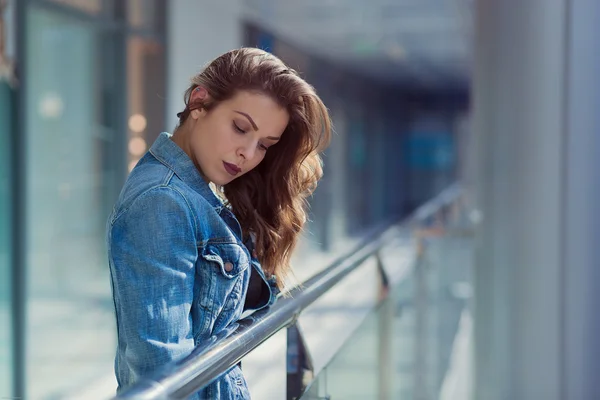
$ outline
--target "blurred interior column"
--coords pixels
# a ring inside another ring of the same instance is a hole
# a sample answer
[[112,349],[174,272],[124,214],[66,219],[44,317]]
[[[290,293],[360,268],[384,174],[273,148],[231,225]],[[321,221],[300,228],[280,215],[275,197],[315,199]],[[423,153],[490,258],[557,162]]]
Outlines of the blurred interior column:
[[201,71],[204,66],[218,56],[230,50],[241,47],[243,43],[243,5],[241,0],[222,0],[218,1],[202,0],[180,0],[168,3],[168,60],[167,85],[168,89],[167,108],[167,127],[172,133],[177,121],[176,114],[184,109],[183,95],[190,83],[190,78]]
[[474,376],[476,399],[541,399],[550,400],[599,398],[600,383],[594,376],[600,368],[600,315],[593,305],[600,303],[600,292],[596,287],[600,273],[599,230],[600,103],[600,4],[597,0],[515,1],[477,0],[476,57],[474,89],[474,133],[477,144],[477,202],[484,218],[478,229],[475,280],[476,350]]

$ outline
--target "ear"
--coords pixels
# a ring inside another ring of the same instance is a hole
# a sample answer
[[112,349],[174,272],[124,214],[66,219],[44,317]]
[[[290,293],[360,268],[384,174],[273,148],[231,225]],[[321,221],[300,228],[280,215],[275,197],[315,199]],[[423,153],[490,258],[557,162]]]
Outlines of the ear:
[[[209,98],[208,91],[203,86],[199,86],[193,89],[190,95],[189,104],[200,103],[205,103]],[[189,113],[194,120],[198,118],[206,112],[203,108],[195,108]]]
[[190,103],[197,102],[205,102],[208,98],[209,97],[208,92],[204,87],[199,86],[194,89],[193,90],[191,94],[189,99]]

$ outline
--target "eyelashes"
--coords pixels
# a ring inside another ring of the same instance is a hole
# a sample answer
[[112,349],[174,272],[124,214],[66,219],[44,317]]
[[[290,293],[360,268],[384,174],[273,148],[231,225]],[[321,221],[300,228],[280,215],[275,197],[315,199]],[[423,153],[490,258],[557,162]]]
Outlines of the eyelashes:
[[[242,129],[233,121],[232,123],[233,125],[234,130],[238,133],[243,135],[247,133],[247,131]],[[267,151],[268,149],[268,147],[260,143],[259,142],[258,146],[260,150]]]
[[233,124],[234,130],[235,130],[239,133],[241,134],[245,134],[246,132],[246,131],[240,128],[235,122],[234,120]]

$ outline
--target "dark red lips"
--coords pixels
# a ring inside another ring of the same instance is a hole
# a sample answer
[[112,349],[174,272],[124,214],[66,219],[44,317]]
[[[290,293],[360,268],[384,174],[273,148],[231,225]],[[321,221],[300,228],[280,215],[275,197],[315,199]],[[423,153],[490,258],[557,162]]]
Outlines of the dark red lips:
[[234,164],[223,162],[224,166],[226,170],[230,175],[235,176],[240,172],[241,172],[241,169]]

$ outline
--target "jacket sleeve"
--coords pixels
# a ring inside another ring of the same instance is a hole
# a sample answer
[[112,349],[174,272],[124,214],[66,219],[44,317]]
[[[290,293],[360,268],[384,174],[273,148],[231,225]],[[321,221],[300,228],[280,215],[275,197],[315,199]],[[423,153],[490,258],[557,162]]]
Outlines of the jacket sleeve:
[[110,227],[108,241],[112,283],[117,319],[119,348],[115,367],[120,388],[130,385],[166,363],[183,358],[191,353],[194,347],[191,314],[197,254],[195,222],[190,207],[181,193],[170,187],[159,187],[150,190],[139,196],[127,210],[118,215]]

